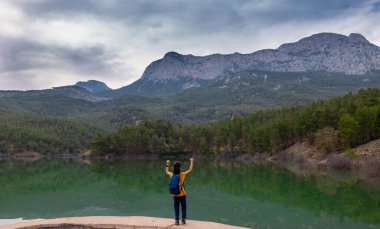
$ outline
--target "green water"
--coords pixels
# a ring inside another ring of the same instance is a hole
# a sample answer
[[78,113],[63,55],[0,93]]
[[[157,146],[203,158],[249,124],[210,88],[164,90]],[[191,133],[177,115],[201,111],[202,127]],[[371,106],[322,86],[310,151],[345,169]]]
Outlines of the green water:
[[[214,221],[228,224],[259,228],[380,228],[380,189],[355,179],[340,181],[324,176],[297,176],[284,169],[272,166],[250,165],[234,162],[200,160],[196,162],[194,170],[187,178],[186,182],[189,219]],[[88,164],[75,161],[53,160],[43,160],[30,163],[25,163],[10,161],[0,161],[0,219],[23,218],[27,219],[95,215],[139,215],[173,218],[172,200],[168,192],[168,177],[164,174],[164,161],[142,161],[114,162],[96,161]],[[189,165],[185,163],[185,168]]]

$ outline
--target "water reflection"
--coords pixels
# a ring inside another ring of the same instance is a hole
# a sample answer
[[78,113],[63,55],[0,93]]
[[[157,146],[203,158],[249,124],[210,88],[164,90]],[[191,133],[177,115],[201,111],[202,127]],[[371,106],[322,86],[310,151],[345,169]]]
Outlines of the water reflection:
[[[195,219],[216,221],[224,223],[260,228],[380,228],[380,193],[378,189],[356,179],[339,181],[323,176],[309,176],[301,177],[277,167],[261,165],[248,165],[238,162],[215,161],[203,160],[196,162],[193,172],[187,177],[186,184],[188,193],[189,217]],[[74,161],[52,160],[42,160],[31,163],[4,161],[0,162],[0,218],[47,218],[67,216],[102,215],[142,215],[172,218],[172,202],[167,189],[168,179],[164,172],[164,160],[115,162],[95,161],[84,163]],[[185,162],[184,169],[189,165]]]

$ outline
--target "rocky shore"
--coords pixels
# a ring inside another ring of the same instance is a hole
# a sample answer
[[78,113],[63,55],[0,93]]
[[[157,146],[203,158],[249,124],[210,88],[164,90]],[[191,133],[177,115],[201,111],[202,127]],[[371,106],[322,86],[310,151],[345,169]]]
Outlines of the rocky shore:
[[236,159],[245,163],[252,163],[261,164],[272,163],[280,165],[292,171],[315,173],[327,171],[349,171],[354,173],[363,180],[373,183],[380,184],[380,138],[352,149],[327,153],[321,152],[316,146],[305,141],[298,142],[286,149],[274,155],[267,153],[251,155],[247,154],[237,156]]
[[88,217],[82,217],[60,218],[44,220],[36,220],[2,226],[0,226],[0,229],[16,229],[20,228],[27,229],[52,228],[77,229],[135,229],[139,228],[146,229],[159,229],[174,228],[179,229],[183,228],[190,229],[238,229],[244,227],[237,227],[218,223],[202,221],[188,220],[185,225],[174,226],[174,219],[149,217],[135,216],[117,217],[119,216],[90,216]]

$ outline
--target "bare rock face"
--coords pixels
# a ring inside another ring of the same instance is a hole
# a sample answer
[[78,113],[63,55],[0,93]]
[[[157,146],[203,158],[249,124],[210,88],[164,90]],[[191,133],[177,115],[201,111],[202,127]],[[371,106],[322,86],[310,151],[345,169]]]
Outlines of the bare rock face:
[[259,70],[286,72],[293,72],[316,71],[338,72],[357,75],[366,73],[371,70],[380,69],[380,48],[372,44],[363,35],[353,33],[348,36],[332,33],[320,33],[302,39],[294,43],[283,44],[278,49],[272,50],[263,50],[248,54],[235,53],[226,55],[216,54],[205,56],[182,55],[175,52],[168,52],[162,59],[152,62],[146,69],[141,79],[157,82],[182,78],[203,79],[214,79],[226,73],[252,69]]
[[188,78],[188,77],[196,79],[213,79],[217,76],[222,74],[228,70],[233,71],[242,69],[243,67],[248,67],[249,62],[243,55],[238,53],[229,55],[213,54],[215,55],[204,56],[182,55],[175,52],[169,52],[162,59],[155,61],[148,66],[143,74],[142,79],[147,79],[155,81],[168,80],[179,78]]
[[294,72],[313,71],[341,72],[347,74],[364,74],[371,70],[380,68],[380,48],[368,42],[365,37],[359,34],[352,34],[348,36],[330,33],[321,33],[304,38],[297,42],[288,44],[281,45],[278,49],[271,52],[257,52],[253,54],[257,59],[257,68],[264,70],[287,72],[288,71]]

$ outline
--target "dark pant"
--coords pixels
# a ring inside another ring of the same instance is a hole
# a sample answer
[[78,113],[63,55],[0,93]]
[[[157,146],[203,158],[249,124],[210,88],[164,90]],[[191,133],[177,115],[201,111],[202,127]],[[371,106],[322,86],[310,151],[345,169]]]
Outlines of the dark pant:
[[179,221],[179,206],[181,203],[182,219],[185,220],[186,218],[186,207],[187,209],[186,202],[186,195],[179,197],[173,197],[174,203],[175,219],[177,221]]

